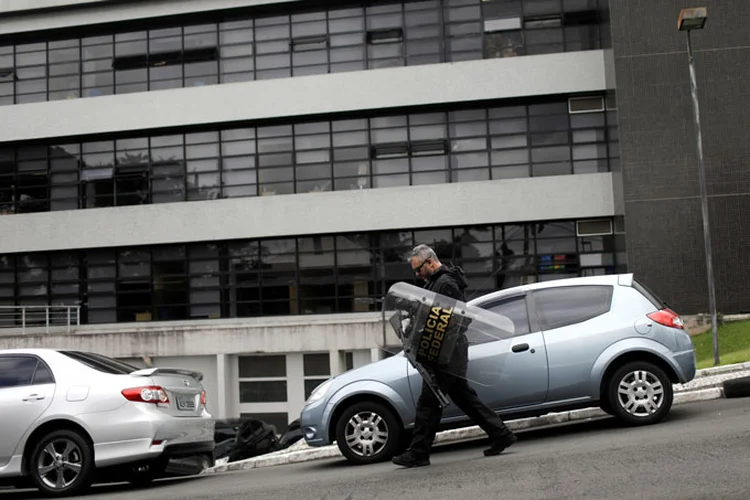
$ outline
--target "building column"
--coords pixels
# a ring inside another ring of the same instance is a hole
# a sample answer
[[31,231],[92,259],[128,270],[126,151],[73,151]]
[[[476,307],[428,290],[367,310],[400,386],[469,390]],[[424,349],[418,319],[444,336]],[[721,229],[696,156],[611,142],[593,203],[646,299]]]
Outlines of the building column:
[[379,360],[385,359],[385,353],[382,349],[378,348],[374,348],[370,349],[370,358],[371,362],[381,361]]
[[[288,424],[299,417],[305,402],[304,385],[304,353],[290,353],[286,355],[287,401]],[[285,429],[276,429],[280,434]]]
[[330,363],[330,376],[336,376],[346,371],[346,352],[337,349],[333,349],[329,351]]
[[223,419],[227,418],[228,412],[227,401],[228,401],[227,378],[227,354],[217,354],[217,384],[216,407],[213,413],[215,418]]

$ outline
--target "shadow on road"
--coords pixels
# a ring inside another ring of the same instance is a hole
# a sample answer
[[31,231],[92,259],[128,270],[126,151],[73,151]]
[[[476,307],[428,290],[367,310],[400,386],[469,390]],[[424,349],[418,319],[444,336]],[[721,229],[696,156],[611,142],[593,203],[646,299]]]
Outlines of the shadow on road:
[[[192,481],[199,480],[200,476],[191,476],[189,477],[171,478],[157,481],[146,487],[136,487],[128,483],[113,483],[96,485],[91,488],[86,494],[71,498],[79,498],[94,499],[106,494],[121,493],[127,492],[132,493],[136,499],[140,490],[146,490],[155,491],[161,488],[165,488],[179,483],[180,484]],[[0,486],[0,500],[23,500],[42,499],[47,498],[40,494],[37,490],[31,489],[20,490],[12,489],[5,489]]]

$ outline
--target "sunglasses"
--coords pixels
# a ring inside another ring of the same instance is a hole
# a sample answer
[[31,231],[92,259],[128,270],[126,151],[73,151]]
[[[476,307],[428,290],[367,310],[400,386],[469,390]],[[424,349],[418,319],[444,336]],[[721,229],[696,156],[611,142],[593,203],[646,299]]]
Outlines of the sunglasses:
[[426,261],[432,260],[429,258],[427,259],[425,259],[418,267],[414,268],[413,269],[413,270],[415,274],[419,274],[421,270],[421,268],[428,262]]

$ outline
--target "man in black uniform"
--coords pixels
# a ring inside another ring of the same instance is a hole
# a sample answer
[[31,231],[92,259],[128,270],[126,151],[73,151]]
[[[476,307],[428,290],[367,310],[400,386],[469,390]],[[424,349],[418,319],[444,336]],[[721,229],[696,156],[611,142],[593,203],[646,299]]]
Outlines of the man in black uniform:
[[[433,379],[461,410],[487,433],[491,441],[491,446],[483,451],[485,456],[497,455],[516,442],[517,438],[497,414],[481,402],[476,393],[469,385],[466,379],[466,374],[468,359],[468,342],[465,335],[461,334],[450,362],[449,373],[444,370],[432,369]],[[414,433],[410,447],[403,453],[393,458],[393,463],[405,467],[416,467],[430,465],[429,454],[443,413],[438,400],[423,380],[422,390],[417,405]],[[409,256],[408,260],[416,275],[426,282],[425,289],[465,302],[464,291],[468,284],[460,268],[448,268],[441,264],[433,249],[426,245],[419,245],[413,249]]]

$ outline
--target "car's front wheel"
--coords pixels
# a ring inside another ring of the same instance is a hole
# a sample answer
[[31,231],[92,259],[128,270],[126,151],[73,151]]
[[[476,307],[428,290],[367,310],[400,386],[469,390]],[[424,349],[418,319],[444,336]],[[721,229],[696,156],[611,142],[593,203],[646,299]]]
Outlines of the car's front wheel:
[[612,410],[612,414],[629,425],[647,425],[656,423],[662,420],[670,410],[673,400],[673,387],[667,375],[661,368],[650,362],[641,361],[628,363],[619,368],[610,379],[608,389],[608,407]]
[[45,435],[38,441],[31,454],[28,467],[31,480],[34,484],[45,496],[54,497],[60,497],[79,494],[90,486],[93,478],[94,466],[94,455],[92,447],[84,437],[79,432],[72,430],[58,430]]
[[400,448],[403,430],[399,420],[390,409],[380,403],[372,401],[366,401],[352,405],[341,413],[336,425],[336,436],[337,444],[343,455],[353,464],[360,465],[383,461],[392,458]]

